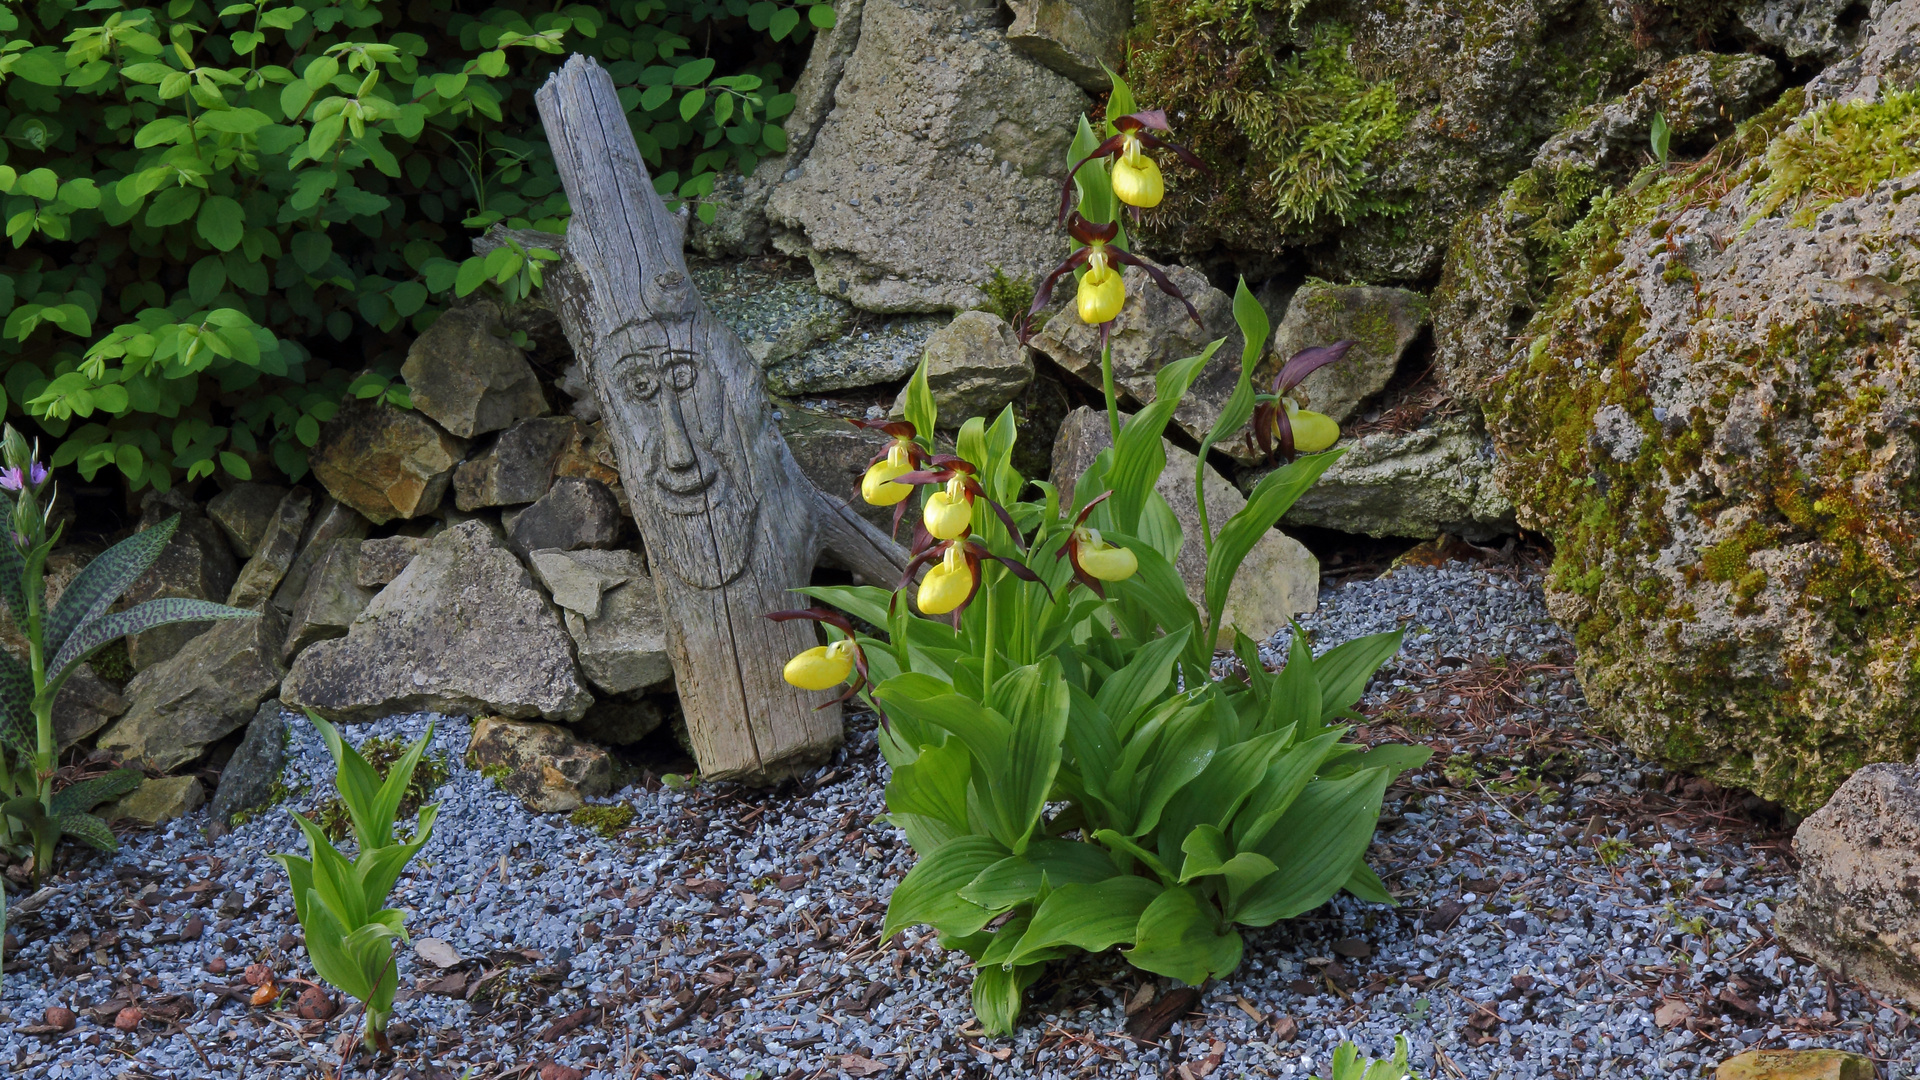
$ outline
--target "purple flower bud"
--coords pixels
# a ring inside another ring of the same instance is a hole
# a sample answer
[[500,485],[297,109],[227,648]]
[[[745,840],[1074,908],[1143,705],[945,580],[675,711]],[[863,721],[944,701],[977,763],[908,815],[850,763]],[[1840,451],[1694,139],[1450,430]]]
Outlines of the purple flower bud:
[[22,470],[16,467],[0,468],[0,488],[13,492],[20,492],[25,484]]
[[31,483],[36,486],[44,483],[48,475],[48,471],[45,465],[35,460],[31,465],[30,474]]

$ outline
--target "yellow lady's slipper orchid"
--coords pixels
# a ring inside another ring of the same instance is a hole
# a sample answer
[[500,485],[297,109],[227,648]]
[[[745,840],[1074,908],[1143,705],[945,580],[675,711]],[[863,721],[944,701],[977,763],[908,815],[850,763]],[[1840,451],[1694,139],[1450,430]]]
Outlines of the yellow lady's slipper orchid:
[[1087,271],[1080,280],[1076,296],[1077,311],[1082,321],[1089,325],[1096,325],[1110,321],[1119,315],[1125,303],[1125,291],[1122,275],[1110,265],[1105,251],[1097,251],[1089,257]]
[[1316,453],[1329,449],[1338,441],[1340,434],[1338,425],[1331,417],[1318,412],[1299,408],[1289,401],[1287,407],[1293,438],[1294,449],[1301,453]]
[[966,601],[973,591],[975,571],[962,545],[956,544],[949,547],[944,557],[927,572],[922,581],[917,598],[918,607],[925,615],[934,616],[946,614],[953,611]]
[[912,471],[914,467],[905,441],[897,440],[889,451],[885,459],[870,466],[862,479],[861,490],[862,497],[868,504],[876,506],[893,506],[907,498],[912,492],[912,485],[892,482],[898,477]]
[[1126,141],[1112,171],[1112,186],[1115,196],[1124,204],[1148,210],[1158,205],[1164,197],[1164,182],[1156,162],[1144,152],[1136,132],[1126,132],[1123,137]]
[[1030,325],[1031,319],[1051,303],[1054,285],[1066,275],[1082,268],[1086,271],[1079,280],[1076,305],[1080,318],[1089,325],[1105,325],[1119,315],[1124,305],[1126,295],[1120,266],[1138,266],[1161,290],[1181,302],[1195,323],[1200,323],[1197,311],[1163,270],[1119,247],[1120,225],[1116,222],[1095,225],[1074,212],[1068,220],[1068,233],[1080,246],[1043,278],[1023,327]]
[[1129,579],[1138,570],[1138,559],[1134,552],[1127,548],[1106,542],[1097,529],[1076,529],[1074,560],[1078,569],[1101,581],[1115,582]]
[[845,681],[854,670],[855,645],[851,639],[839,639],[827,645],[810,648],[793,657],[785,666],[783,674],[786,681],[802,690],[817,691],[829,689]]
[[965,488],[965,477],[957,475],[947,483],[945,489],[930,494],[923,512],[923,522],[928,534],[938,540],[952,540],[964,535],[970,527],[973,510],[972,500]]

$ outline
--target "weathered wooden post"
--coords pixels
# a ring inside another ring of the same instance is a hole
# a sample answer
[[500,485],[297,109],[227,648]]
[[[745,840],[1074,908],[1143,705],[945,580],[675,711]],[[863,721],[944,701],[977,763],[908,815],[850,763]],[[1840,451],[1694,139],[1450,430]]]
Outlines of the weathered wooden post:
[[609,75],[591,59],[574,55],[537,94],[538,106],[572,210],[563,258],[545,277],[563,328],[595,388],[646,549],[670,638],[676,680],[696,758],[706,777],[770,782],[826,755],[843,737],[838,708],[814,709],[832,693],[803,693],[785,683],[780,672],[789,656],[817,642],[811,623],[771,623],[763,613],[808,604],[788,590],[805,584],[822,554],[878,583],[890,584],[906,565],[903,551],[834,496],[817,490],[801,472],[776,428],[758,369],[740,340],[706,308],[688,274],[682,251],[683,224],[656,195]]

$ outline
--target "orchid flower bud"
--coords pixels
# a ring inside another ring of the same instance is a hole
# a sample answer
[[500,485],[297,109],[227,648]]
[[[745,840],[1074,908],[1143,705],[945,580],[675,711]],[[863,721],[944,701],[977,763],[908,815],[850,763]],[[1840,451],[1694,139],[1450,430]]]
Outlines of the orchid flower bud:
[[947,484],[943,490],[934,492],[928,499],[923,514],[923,522],[928,534],[939,540],[953,540],[965,535],[970,527],[973,508],[964,477],[956,475]]
[[931,616],[944,615],[958,608],[972,594],[974,586],[974,570],[960,544],[949,547],[941,561],[928,570],[922,581],[917,598],[918,606],[924,614]]
[[845,681],[853,671],[856,645],[849,639],[839,639],[827,645],[810,648],[794,656],[785,666],[783,674],[787,682],[803,690],[816,691],[829,689]]
[[861,489],[862,498],[872,506],[893,506],[907,498],[912,493],[912,485],[892,482],[898,477],[912,471],[913,465],[905,442],[897,439],[885,459],[870,466],[862,480]]

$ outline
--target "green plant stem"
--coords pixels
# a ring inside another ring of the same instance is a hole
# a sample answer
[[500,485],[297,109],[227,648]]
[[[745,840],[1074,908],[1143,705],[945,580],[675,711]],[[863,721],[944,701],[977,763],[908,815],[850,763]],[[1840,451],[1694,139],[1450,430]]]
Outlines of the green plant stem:
[[1103,342],[1101,361],[1102,385],[1110,431],[1110,439],[1117,446],[1120,430],[1117,399],[1113,369],[1111,340]]
[[50,872],[55,848],[60,834],[58,827],[52,825],[53,777],[57,747],[52,719],[52,695],[47,692],[43,628],[44,581],[35,557],[29,554],[26,560],[28,569],[23,584],[28,609],[27,632],[32,683],[34,691],[33,709],[36,729],[35,778],[40,803],[47,824],[35,832],[34,876],[36,884]]
[[991,695],[993,683],[993,671],[996,635],[996,608],[994,590],[984,576],[990,571],[983,565],[982,570],[983,578],[981,586],[985,593],[986,622],[982,666],[982,684],[985,694]]

